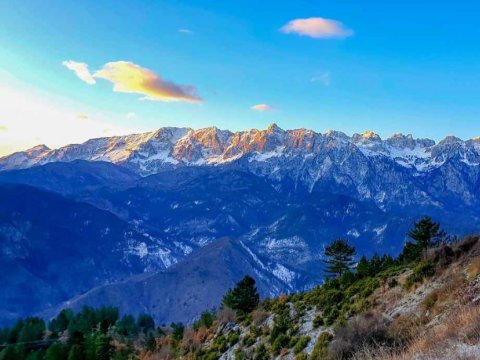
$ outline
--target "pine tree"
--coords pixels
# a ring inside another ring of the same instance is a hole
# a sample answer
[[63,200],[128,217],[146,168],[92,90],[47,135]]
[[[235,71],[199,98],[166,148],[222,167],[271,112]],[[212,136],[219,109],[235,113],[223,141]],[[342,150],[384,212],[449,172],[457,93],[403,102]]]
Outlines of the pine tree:
[[370,264],[366,257],[363,255],[360,259],[357,265],[356,269],[356,273],[361,277],[365,277],[370,275]]
[[141,316],[140,314],[137,320],[137,325],[140,330],[146,334],[147,333],[154,330],[155,328],[155,324],[154,320],[151,316],[146,314],[142,314]]
[[423,251],[429,247],[436,246],[446,237],[446,233],[440,228],[440,224],[435,222],[428,216],[421,219],[414,224],[414,228],[409,231],[408,236],[414,241],[412,242],[408,240],[399,259],[405,262],[409,262],[417,260],[421,257]]
[[238,283],[234,289],[230,289],[224,297],[223,301],[223,305],[227,306],[236,311],[237,311],[237,314],[241,315],[249,313],[255,309],[258,305],[259,301],[259,295],[257,291],[256,286],[255,280],[251,277],[247,275]]
[[67,357],[67,353],[66,349],[62,344],[58,343],[54,343],[48,348],[46,353],[45,356],[45,360],[63,360]]
[[408,232],[408,236],[413,239],[416,243],[422,250],[430,247],[438,245],[443,237],[445,237],[445,232],[440,228],[440,224],[433,221],[432,218],[427,216],[416,222],[413,229]]
[[68,355],[68,360],[83,360],[85,357],[84,352],[82,346],[76,344],[71,347],[71,348]]
[[349,245],[348,241],[343,239],[338,239],[333,242],[325,248],[325,254],[327,257],[327,259],[323,261],[328,265],[325,271],[329,277],[336,276],[341,276],[350,270],[354,264],[353,259],[356,253],[355,247]]
[[113,348],[111,344],[111,338],[108,336],[102,333],[98,333],[95,337],[94,343],[95,353],[95,359],[98,360],[108,360],[110,359],[113,352]]
[[24,323],[22,330],[20,331],[18,341],[21,342],[30,342],[43,339],[44,333],[46,328],[44,320],[36,317],[27,318]]

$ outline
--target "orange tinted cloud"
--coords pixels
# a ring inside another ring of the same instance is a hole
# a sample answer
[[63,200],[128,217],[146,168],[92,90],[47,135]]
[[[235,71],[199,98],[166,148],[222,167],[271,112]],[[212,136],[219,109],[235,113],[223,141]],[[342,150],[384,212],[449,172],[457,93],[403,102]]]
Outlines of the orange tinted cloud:
[[202,102],[201,98],[197,96],[197,92],[195,87],[190,85],[178,85],[172,82],[166,81],[153,71],[130,62],[121,61],[111,62],[104,65],[101,70],[95,72],[93,76],[107,80],[113,83],[113,89],[115,92],[134,93],[144,95],[143,99],[155,101],[173,101]]
[[342,23],[337,21],[319,17],[311,17],[313,18],[298,19],[292,20],[280,29],[283,33],[293,33],[304,36],[308,36],[314,38],[345,38],[353,35],[354,34],[352,30],[345,27]]
[[251,107],[252,111],[253,110],[262,112],[274,110],[276,108],[272,106],[267,104],[258,104]]
[[62,64],[70,70],[72,70],[76,75],[76,76],[86,83],[90,85],[92,85],[96,83],[95,79],[94,79],[89,70],[87,64],[70,60],[67,61],[62,62]]

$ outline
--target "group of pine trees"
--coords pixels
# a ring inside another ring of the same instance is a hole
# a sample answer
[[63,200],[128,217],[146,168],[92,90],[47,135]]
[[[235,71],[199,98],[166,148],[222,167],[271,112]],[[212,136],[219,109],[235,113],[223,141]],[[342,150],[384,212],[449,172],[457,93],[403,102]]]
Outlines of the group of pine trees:
[[[113,359],[118,360],[129,359],[135,351],[133,344],[134,340],[139,341],[146,347],[153,346],[157,332],[153,318],[148,315],[141,315],[136,318],[127,315],[120,318],[118,309],[113,307],[105,307],[98,309],[84,307],[77,315],[70,309],[62,310],[57,317],[47,323],[42,319],[33,317],[17,321],[14,327],[0,330],[0,360],[18,360],[22,359],[35,360],[103,360]],[[113,341],[122,345],[114,349]]]
[[406,242],[403,251],[396,260],[388,255],[380,257],[377,253],[369,260],[363,255],[355,266],[354,260],[357,250],[344,239],[339,239],[334,241],[326,247],[324,253],[326,266],[325,271],[327,278],[336,277],[340,277],[356,268],[356,273],[360,275],[371,276],[390,266],[396,261],[402,263],[407,263],[419,260],[426,249],[435,246],[448,239],[446,233],[441,229],[440,224],[433,221],[432,218],[427,216],[421,219],[415,223],[413,228],[407,233],[411,241]]

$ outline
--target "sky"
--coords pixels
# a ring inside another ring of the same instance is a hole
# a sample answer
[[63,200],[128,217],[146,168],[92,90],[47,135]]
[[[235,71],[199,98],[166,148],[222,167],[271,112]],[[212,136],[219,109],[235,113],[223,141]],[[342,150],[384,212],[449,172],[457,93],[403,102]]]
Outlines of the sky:
[[397,132],[438,140],[452,134],[464,139],[480,136],[480,28],[478,24],[479,4],[472,0],[444,1],[407,0],[399,1],[365,0],[361,1],[269,0],[204,0],[70,1],[2,0],[0,4],[0,156],[40,144],[53,147],[82,142],[90,138],[149,131],[165,126],[185,126],[196,128],[212,126],[233,130],[264,128],[274,122],[284,129],[307,128],[320,132],[335,129],[351,134],[372,130],[385,137]]

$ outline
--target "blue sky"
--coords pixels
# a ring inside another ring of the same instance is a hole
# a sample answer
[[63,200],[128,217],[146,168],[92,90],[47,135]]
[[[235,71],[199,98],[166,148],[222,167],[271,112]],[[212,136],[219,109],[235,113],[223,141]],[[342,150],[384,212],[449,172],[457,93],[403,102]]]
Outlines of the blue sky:
[[[472,1],[300,1],[217,1],[210,0],[164,1],[7,1],[0,3],[0,95],[5,99],[0,102],[0,154],[45,142],[51,146],[83,141],[90,137],[151,130],[164,126],[216,127],[232,129],[263,128],[274,121],[284,128],[306,127],[320,132],[337,128],[349,134],[372,130],[385,137],[396,131],[437,139],[453,134],[465,139],[480,135],[480,28],[478,24],[479,5]],[[114,78],[106,63],[117,65],[128,61],[131,70],[145,71],[159,79],[155,84],[163,87],[167,80],[177,94],[185,90],[194,101],[165,101],[164,95],[111,90],[120,80]],[[311,18],[333,20],[349,34],[316,37],[297,31],[280,31],[291,21]],[[69,60],[87,65],[92,75],[103,69],[106,75],[97,74],[89,85],[61,63]],[[255,111],[251,106],[266,104],[269,111]]]

